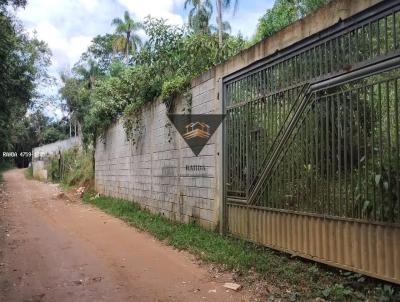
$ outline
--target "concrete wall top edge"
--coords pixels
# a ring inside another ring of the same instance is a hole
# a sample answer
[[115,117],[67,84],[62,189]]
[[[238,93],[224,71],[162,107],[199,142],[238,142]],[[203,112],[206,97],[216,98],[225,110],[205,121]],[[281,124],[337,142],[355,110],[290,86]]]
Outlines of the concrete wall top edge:
[[48,144],[33,148],[32,151],[33,155],[33,159],[35,159],[41,156],[50,155],[55,153],[59,151],[59,150],[63,150],[71,148],[75,146],[79,146],[83,143],[80,136],[75,136],[77,137],[73,137],[66,139],[54,142],[55,143]]

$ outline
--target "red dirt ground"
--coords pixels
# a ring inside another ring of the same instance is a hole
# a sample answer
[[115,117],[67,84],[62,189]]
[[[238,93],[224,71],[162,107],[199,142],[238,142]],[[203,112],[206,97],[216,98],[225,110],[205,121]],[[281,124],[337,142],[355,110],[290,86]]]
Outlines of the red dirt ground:
[[24,170],[11,170],[4,173],[5,183],[0,194],[0,301],[145,301],[247,301],[252,300],[245,290],[238,292],[226,291],[222,283],[231,281],[228,275],[214,279],[205,269],[194,262],[193,257],[184,252],[180,252],[156,240],[151,236],[136,229],[88,205],[58,197],[58,186],[25,179]]

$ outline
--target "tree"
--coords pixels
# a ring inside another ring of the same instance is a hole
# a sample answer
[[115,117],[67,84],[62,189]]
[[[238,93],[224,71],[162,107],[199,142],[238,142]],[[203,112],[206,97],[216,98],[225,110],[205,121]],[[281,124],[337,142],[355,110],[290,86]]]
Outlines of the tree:
[[[227,36],[223,47],[219,49],[218,35],[210,32],[206,33],[199,32],[195,34],[186,27],[166,24],[166,20],[147,17],[143,23],[143,29],[148,38],[139,51],[132,55],[135,64],[131,65],[124,64],[119,60],[115,59],[108,65],[106,70],[100,69],[100,74],[95,76],[92,84],[88,85],[91,81],[90,58],[95,58],[88,49],[87,54],[91,54],[80,61],[78,69],[75,65],[71,74],[64,77],[64,85],[60,92],[67,105],[68,110],[76,112],[77,118],[82,124],[83,139],[86,145],[95,145],[96,140],[118,118],[123,117],[128,139],[130,133],[135,129],[137,124],[135,118],[140,109],[145,103],[150,102],[159,97],[166,103],[175,96],[186,92],[192,78],[240,51],[245,45],[244,40],[240,37]],[[104,48],[100,47],[102,54]],[[92,49],[93,44],[88,48]]]
[[255,35],[252,42],[257,42],[272,35],[287,26],[301,18],[309,14],[320,7],[326,4],[330,0],[277,0],[274,4],[272,8],[267,10],[267,11],[259,20]]
[[213,10],[213,8],[210,0],[186,0],[184,6],[186,10],[189,5],[193,6],[190,11],[188,16],[189,26],[195,33],[210,33],[210,28],[209,23]]
[[89,90],[93,89],[97,77],[101,75],[102,73],[98,65],[94,60],[90,58],[85,62],[81,62],[81,63],[74,66],[73,70],[76,75],[80,76],[81,80],[82,80]]
[[7,5],[11,5],[15,7],[25,7],[25,6],[27,2],[26,0],[0,0],[0,9],[7,6]]
[[125,11],[124,15],[124,19],[117,18],[113,19],[112,24],[116,27],[115,32],[117,35],[113,45],[115,50],[120,52],[124,52],[126,58],[129,54],[137,51],[141,45],[141,39],[136,33],[141,27],[140,23],[134,21],[130,16],[128,11]]
[[292,1],[296,4],[300,17],[300,18],[304,17],[309,14],[316,10],[322,6],[326,5],[330,0],[289,0],[287,1]]
[[47,46],[43,41],[39,41],[35,36],[30,36],[25,33],[21,25],[10,12],[7,11],[3,5],[8,3],[13,5],[24,4],[24,1],[1,1],[0,6],[0,109],[0,151],[14,150],[18,142],[22,142],[25,140],[19,140],[19,132],[16,132],[17,128],[17,123],[26,116],[27,111],[35,106],[39,94],[37,88],[40,83],[44,82],[48,78],[47,69],[50,64],[50,58],[51,54]]
[[[38,110],[27,115],[14,122],[13,127],[9,133],[12,137],[13,145],[12,150],[18,153],[21,152],[31,151],[35,147],[45,144],[53,143],[53,142],[67,138],[68,132],[68,124],[66,120],[62,119],[59,121],[53,121],[42,112],[43,111]],[[24,167],[28,164],[28,160],[23,157],[16,157],[15,162],[18,167]]]
[[238,0],[216,0],[217,14],[217,22],[218,30],[219,44],[220,48],[222,47],[223,43],[223,38],[224,28],[226,28],[226,23],[224,23],[223,18],[223,10],[230,9],[233,5],[233,13],[235,13],[237,9],[238,4]]
[[268,37],[277,32],[283,28],[294,22],[299,18],[298,11],[297,7],[291,1],[283,0],[277,0],[271,9],[268,9],[267,11],[259,20],[254,40],[257,42],[263,39]]
[[82,65],[91,60],[95,61],[101,73],[105,74],[114,60],[121,60],[121,54],[114,51],[114,44],[116,40],[119,36],[115,34],[106,34],[104,35],[99,35],[93,38],[91,44],[88,48],[86,52],[82,56],[80,62]]

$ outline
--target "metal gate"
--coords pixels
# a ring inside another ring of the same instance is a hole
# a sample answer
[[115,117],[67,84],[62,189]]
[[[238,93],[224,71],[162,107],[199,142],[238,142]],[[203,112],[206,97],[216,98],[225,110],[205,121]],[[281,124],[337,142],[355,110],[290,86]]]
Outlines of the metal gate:
[[400,284],[400,32],[400,5],[397,0],[384,2],[296,44],[245,69],[223,78],[223,95],[226,117],[224,125],[224,201],[223,214],[224,232],[307,258],[355,271]]

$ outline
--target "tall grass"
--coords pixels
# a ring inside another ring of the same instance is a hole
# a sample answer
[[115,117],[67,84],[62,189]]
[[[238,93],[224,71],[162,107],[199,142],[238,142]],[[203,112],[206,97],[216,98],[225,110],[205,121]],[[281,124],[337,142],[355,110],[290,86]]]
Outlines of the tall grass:
[[5,171],[14,167],[14,163],[9,161],[0,161],[0,182],[3,182],[4,180],[3,175],[2,175]]
[[86,184],[92,181],[93,177],[93,167],[92,154],[91,150],[85,150],[78,148],[74,148],[63,152],[62,151],[61,155],[56,155],[52,157],[49,161],[47,165],[48,175],[50,180],[54,182],[59,182],[65,185],[70,186],[74,186],[79,185]]

